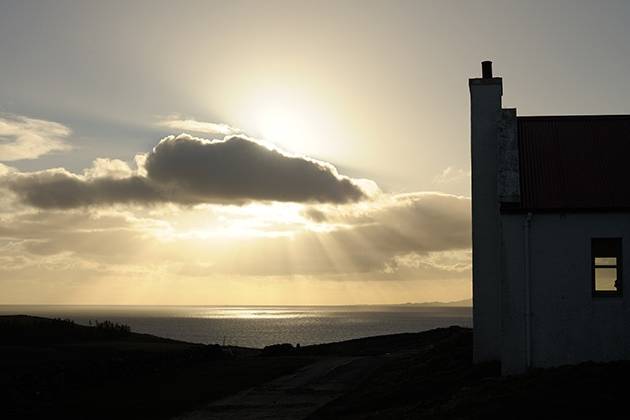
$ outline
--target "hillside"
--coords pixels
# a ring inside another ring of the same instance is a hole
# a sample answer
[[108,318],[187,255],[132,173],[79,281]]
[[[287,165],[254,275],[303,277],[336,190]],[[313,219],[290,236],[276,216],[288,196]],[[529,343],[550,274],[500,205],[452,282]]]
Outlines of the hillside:
[[259,350],[194,344],[126,331],[112,324],[108,327],[82,326],[68,321],[26,316],[0,316],[0,403],[2,419],[50,418],[81,419],[141,418],[166,419],[178,413],[210,400],[262,383],[292,371],[309,362],[308,358],[293,361],[282,358],[258,358]]
[[618,404],[625,394],[626,379],[630,374],[630,362],[593,363],[534,371],[522,376],[500,377],[497,364],[472,365],[472,330],[458,327],[442,328],[424,332],[373,337],[296,348],[289,344],[270,346],[262,350],[200,345],[129,332],[115,326],[111,328],[79,326],[67,321],[30,317],[0,317],[0,401],[3,418],[131,418],[234,419],[263,418],[284,419],[412,419],[561,418],[589,416],[595,418],[618,418]]

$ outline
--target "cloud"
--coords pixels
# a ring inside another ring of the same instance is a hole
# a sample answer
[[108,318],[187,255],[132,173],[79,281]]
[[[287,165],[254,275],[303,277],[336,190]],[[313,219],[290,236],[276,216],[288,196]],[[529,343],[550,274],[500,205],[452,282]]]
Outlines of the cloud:
[[386,267],[401,267],[400,261],[409,261],[412,256],[419,256],[423,258],[430,253],[469,249],[471,237],[470,222],[470,198],[431,192],[421,192],[395,195],[383,195],[376,201],[367,206],[362,203],[346,206],[346,210],[319,206],[319,213],[305,212],[313,221],[341,226],[329,233],[328,242],[334,244],[357,269],[368,271],[377,271]]
[[470,179],[471,173],[470,171],[465,171],[460,168],[455,168],[450,166],[446,168],[440,173],[433,178],[433,182],[440,185],[447,184],[457,183],[463,181],[467,181]]
[[[91,167],[77,174],[61,168],[25,173],[0,163],[0,206],[6,210],[0,212],[0,260],[13,278],[49,277],[56,273],[62,278],[76,269],[77,277],[119,276],[119,272],[134,272],[141,276],[184,278],[287,277],[310,276],[314,279],[373,281],[432,281],[468,278],[470,269],[470,200],[465,197],[438,193],[370,194],[378,189],[374,183],[342,176],[331,164],[288,153],[245,136],[229,136],[221,140],[208,140],[184,134],[163,138],[152,151],[134,156],[135,164],[116,159],[97,158]],[[163,203],[188,204],[208,203],[200,206],[168,206]],[[130,208],[108,207],[116,204],[136,204]]]
[[167,128],[187,132],[201,133],[205,134],[226,136],[230,135],[243,134],[242,130],[230,126],[222,123],[203,122],[190,118],[183,118],[178,115],[172,115],[162,118],[158,123],[158,125]]
[[65,126],[59,123],[16,115],[6,114],[0,114],[0,161],[13,161],[27,159],[35,159],[45,154],[55,151],[63,151],[71,148],[65,141],[72,131]]
[[[24,257],[44,270],[48,260],[55,268],[61,255],[72,256],[78,262],[94,264],[135,264],[147,268],[162,266],[174,276],[185,275],[181,268],[187,267],[198,276],[326,276],[339,280],[358,279],[379,281],[465,278],[470,272],[470,202],[468,198],[436,193],[414,193],[399,195],[382,195],[377,200],[341,205],[319,205],[316,213],[311,212],[327,229],[310,229],[311,219],[299,218],[304,212],[299,208],[312,206],[277,204],[271,205],[266,218],[257,221],[265,206],[258,204],[242,207],[216,205],[180,209],[171,213],[150,214],[147,210],[134,208],[124,212],[118,209],[29,210],[23,213],[0,215],[0,243],[12,244],[12,251],[8,249],[2,253],[6,256],[13,255],[21,265]],[[241,226],[251,221],[250,229],[240,230],[237,235],[231,235],[230,226]],[[286,233],[282,235],[263,235],[272,231]],[[295,211],[286,212],[280,207],[286,207]]]
[[26,204],[44,209],[53,208],[65,209],[78,207],[119,204],[146,204],[170,202],[179,204],[224,203],[240,204],[256,201],[343,203],[354,202],[366,198],[366,190],[378,189],[372,181],[352,179],[339,174],[334,166],[328,163],[299,156],[293,156],[244,136],[233,136],[220,140],[207,140],[183,134],[165,137],[149,154],[136,156],[137,169],[133,170],[121,160],[99,159],[81,175],[59,168],[27,173],[7,172],[0,181]]
[[464,250],[455,250],[431,252],[425,254],[411,253],[396,256],[387,263],[384,271],[387,273],[392,273],[407,269],[411,269],[416,270],[421,269],[425,272],[427,269],[440,270],[445,273],[457,274],[464,273],[469,273],[472,268],[472,263],[471,252],[468,248]]
[[9,166],[0,163],[0,177],[5,176],[13,172],[15,172],[15,169]]
[[[229,240],[222,238],[220,250],[214,249],[212,257],[198,260],[214,262],[213,272],[229,274],[270,275],[276,276],[293,275],[338,276],[338,280],[345,280],[345,276],[351,274],[358,278],[380,281],[459,278],[468,277],[470,268],[471,227],[470,222],[470,198],[438,193],[411,193],[407,194],[382,194],[376,199],[342,205],[310,205],[300,213],[312,223],[320,224],[324,229],[317,229],[307,225],[296,226],[293,235]],[[278,228],[266,225],[266,229],[282,229],[284,220],[277,220]],[[203,240],[190,248],[203,248]]]
[[25,204],[44,209],[67,209],[85,206],[122,204],[148,204],[163,200],[161,194],[152,187],[145,178],[138,176],[123,178],[103,177],[91,178],[71,173],[63,169],[53,169],[44,171],[16,174],[9,178],[7,185]]
[[236,136],[211,141],[186,135],[165,137],[147,157],[145,164],[148,178],[173,191],[181,191],[186,200],[197,202],[213,201],[218,202],[262,201],[305,202],[309,201],[343,203],[362,199],[365,195],[361,188],[350,178],[339,175],[335,167],[328,163],[297,156],[292,156],[248,138]]
[[94,160],[92,167],[85,170],[84,175],[88,178],[104,178],[108,177],[114,179],[119,179],[128,178],[134,175],[134,172],[127,163],[118,159],[98,158]]

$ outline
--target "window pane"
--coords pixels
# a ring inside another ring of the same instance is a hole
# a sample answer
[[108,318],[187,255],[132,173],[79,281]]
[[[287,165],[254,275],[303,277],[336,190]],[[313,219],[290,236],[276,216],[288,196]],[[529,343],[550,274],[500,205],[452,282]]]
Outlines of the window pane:
[[596,257],[595,260],[595,265],[617,265],[616,261],[616,257]]
[[615,285],[617,277],[617,268],[595,268],[595,291],[617,291]]

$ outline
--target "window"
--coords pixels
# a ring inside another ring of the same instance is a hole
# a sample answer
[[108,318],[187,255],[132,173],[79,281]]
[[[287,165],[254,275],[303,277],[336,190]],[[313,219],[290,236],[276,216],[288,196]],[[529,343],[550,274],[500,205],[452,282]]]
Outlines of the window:
[[622,245],[621,238],[593,238],[591,243],[592,265],[592,290],[594,296],[622,296]]

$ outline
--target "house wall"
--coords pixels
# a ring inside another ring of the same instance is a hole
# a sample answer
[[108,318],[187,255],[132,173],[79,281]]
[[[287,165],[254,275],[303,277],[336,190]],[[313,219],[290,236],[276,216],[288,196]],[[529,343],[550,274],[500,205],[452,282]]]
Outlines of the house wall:
[[[622,281],[626,282],[625,297],[592,297],[591,248],[591,237],[621,237],[623,244],[623,267],[630,267],[630,216],[622,213],[591,213],[553,214],[547,213],[531,215],[529,231],[529,259],[531,321],[529,325],[531,337],[530,348],[531,367],[547,367],[589,361],[606,361],[630,358],[630,272],[623,274]],[[502,368],[505,373],[519,373],[527,368],[527,248],[526,244],[527,216],[522,214],[502,215],[502,320]]]
[[500,121],[502,114],[501,104],[502,82],[500,78],[469,79],[471,101],[471,145],[472,195],[473,313],[474,338],[473,345],[473,355],[475,362],[499,360],[501,352],[500,347],[501,316],[500,303],[500,267],[497,263],[500,258],[500,226],[499,209],[497,201],[497,145]]

